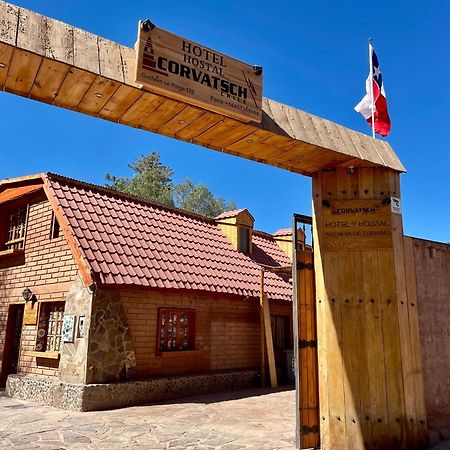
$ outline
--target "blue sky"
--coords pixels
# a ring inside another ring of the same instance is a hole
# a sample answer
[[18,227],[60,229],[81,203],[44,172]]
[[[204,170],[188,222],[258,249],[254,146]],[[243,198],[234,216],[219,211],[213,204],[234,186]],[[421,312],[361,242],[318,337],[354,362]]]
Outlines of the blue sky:
[[[449,117],[450,95],[447,86],[450,69],[450,2],[445,0],[396,2],[379,1],[374,4],[354,0],[342,2],[323,0],[319,2],[250,0],[244,2],[226,1],[141,1],[120,2],[79,0],[75,2],[20,0],[15,4],[66,22],[128,46],[134,45],[138,19],[151,18],[158,26],[244,61],[264,66],[264,96],[312,113],[353,129],[369,134],[371,130],[353,107],[364,94],[364,83],[368,72],[367,39],[372,36],[380,60],[393,127],[387,139],[409,171],[401,177],[405,234],[450,242],[450,146]],[[256,227],[271,232],[290,225],[292,212],[311,214],[311,183],[309,178],[148,133],[0,92],[0,178],[50,171],[98,184],[104,184],[104,174],[128,175],[127,163],[151,151],[160,151],[163,162],[174,167],[176,182],[188,177],[207,184],[214,193],[236,201],[239,207],[247,207],[256,218]]]

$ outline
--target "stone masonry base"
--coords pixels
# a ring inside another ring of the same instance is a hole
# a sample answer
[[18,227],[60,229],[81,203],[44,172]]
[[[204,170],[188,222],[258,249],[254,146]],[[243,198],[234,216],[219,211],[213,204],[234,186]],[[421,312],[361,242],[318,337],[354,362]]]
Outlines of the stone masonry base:
[[102,410],[155,402],[194,395],[205,394],[229,390],[243,389],[252,386],[258,371],[249,370],[239,371],[218,372],[206,374],[160,378],[118,383],[80,385],[64,383],[55,378],[26,375],[10,375],[7,381],[6,392],[9,396],[20,399],[32,401],[49,406],[78,411]]

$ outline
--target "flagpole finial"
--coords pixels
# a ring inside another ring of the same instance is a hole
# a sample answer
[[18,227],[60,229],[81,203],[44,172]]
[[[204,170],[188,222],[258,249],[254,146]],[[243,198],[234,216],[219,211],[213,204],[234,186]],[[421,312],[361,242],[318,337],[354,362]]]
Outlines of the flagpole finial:
[[370,38],[369,37],[368,42],[371,46],[373,42],[373,40],[374,39]]

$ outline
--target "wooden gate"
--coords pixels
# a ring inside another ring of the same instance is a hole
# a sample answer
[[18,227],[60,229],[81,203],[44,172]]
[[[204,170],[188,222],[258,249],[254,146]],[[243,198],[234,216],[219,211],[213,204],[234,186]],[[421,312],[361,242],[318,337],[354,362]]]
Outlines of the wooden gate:
[[294,287],[297,295],[296,302],[294,300],[294,323],[298,324],[297,331],[294,327],[294,336],[296,343],[294,350],[296,362],[296,405],[297,409],[296,438],[296,446],[301,449],[320,448],[319,412],[318,377],[317,341],[316,313],[313,258],[312,248],[305,243],[305,233],[297,229],[298,218],[303,217],[303,221],[309,219],[302,216],[294,216],[296,235],[294,250],[296,259],[295,264]]

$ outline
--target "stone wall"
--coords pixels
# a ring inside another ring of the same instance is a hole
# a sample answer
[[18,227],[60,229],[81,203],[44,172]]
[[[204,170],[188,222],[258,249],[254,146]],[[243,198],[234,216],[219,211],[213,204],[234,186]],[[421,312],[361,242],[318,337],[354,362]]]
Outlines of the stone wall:
[[117,292],[98,289],[94,296],[92,303],[91,321],[89,329],[88,368],[86,383],[104,383],[134,379],[136,363],[133,344],[130,337],[127,319],[124,313],[121,300]]
[[188,376],[159,378],[121,383],[80,385],[59,382],[54,378],[31,376],[9,375],[6,392],[9,396],[25,400],[30,400],[41,404],[78,411],[102,410],[155,402],[188,396],[212,393],[230,390],[237,390],[250,387],[255,383],[257,371],[236,371],[220,372]]
[[450,245],[418,239],[414,239],[414,260],[416,271],[416,277],[419,317],[419,324],[421,341],[424,379],[424,384],[428,424],[430,428],[438,429],[450,425]]
[[76,315],[76,324],[78,324],[80,316],[84,316],[84,335],[80,337],[76,335],[73,343],[62,343],[61,346],[59,370],[59,377],[61,381],[68,383],[86,383],[88,342],[91,312],[92,292],[84,284],[79,276],[76,281],[71,287],[66,297],[64,315]]

